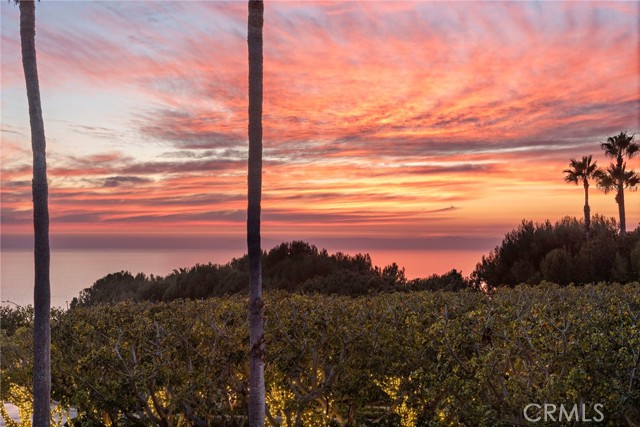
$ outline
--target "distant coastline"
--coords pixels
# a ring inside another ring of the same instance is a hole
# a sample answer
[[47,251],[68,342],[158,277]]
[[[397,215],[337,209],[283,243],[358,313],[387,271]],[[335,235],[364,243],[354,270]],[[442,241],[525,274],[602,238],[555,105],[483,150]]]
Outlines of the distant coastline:
[[[89,287],[97,280],[107,274],[120,271],[141,272],[146,274],[163,275],[170,273],[173,269],[190,267],[198,263],[225,263],[243,254],[243,250],[162,249],[154,250],[127,250],[108,248],[99,250],[57,249],[52,252],[52,306],[63,308],[83,289]],[[455,268],[462,271],[464,275],[470,274],[475,265],[491,248],[484,250],[392,250],[350,251],[348,253],[369,252],[375,265],[383,266],[395,262],[405,269],[408,278],[422,277],[436,273],[440,274]],[[20,305],[29,305],[33,302],[32,289],[32,252],[28,249],[6,249],[4,245],[0,253],[1,266],[0,273],[0,300],[4,301],[9,300]]]

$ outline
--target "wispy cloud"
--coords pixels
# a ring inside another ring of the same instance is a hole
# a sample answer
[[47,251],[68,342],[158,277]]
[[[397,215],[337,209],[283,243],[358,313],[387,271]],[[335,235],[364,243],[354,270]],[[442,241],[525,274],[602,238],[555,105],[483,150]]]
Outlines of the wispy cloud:
[[[581,195],[563,183],[561,173],[570,157],[598,153],[598,142],[621,130],[640,132],[640,105],[638,4],[626,3],[576,2],[308,2],[269,2],[265,11],[264,186],[264,224],[267,235],[361,236],[393,238],[500,234],[526,217],[538,219],[581,214]],[[38,5],[38,49],[50,158],[52,228],[60,232],[120,230],[154,232],[159,224],[186,231],[240,233],[245,219],[247,106],[246,7],[238,2],[186,2],[44,3]],[[16,8],[2,4],[3,82],[2,172],[3,232],[26,232],[30,219],[30,158],[26,112],[12,106],[25,104],[20,64]],[[591,210],[616,215],[615,204],[606,196],[595,193]],[[627,214],[631,224],[640,221],[640,209],[631,196]]]

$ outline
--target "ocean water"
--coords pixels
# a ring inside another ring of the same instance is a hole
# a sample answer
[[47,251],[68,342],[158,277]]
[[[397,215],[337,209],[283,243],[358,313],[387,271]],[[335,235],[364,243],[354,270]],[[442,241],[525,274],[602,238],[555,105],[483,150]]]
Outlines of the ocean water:
[[[51,252],[51,294],[52,306],[64,308],[85,288],[89,287],[97,280],[107,274],[124,270],[134,273],[140,272],[164,276],[181,267],[190,267],[197,263],[204,264],[209,262],[223,264],[235,257],[242,256],[242,251],[218,250],[155,250],[151,251],[135,250],[62,250]],[[374,264],[382,267],[395,262],[406,269],[407,278],[425,277],[434,273],[441,274],[456,268],[466,276],[471,273],[484,252],[476,250],[415,251],[385,251],[360,251],[369,253]],[[29,251],[16,251],[2,250],[0,254],[0,299],[3,304],[13,304],[24,305],[33,304],[33,253]],[[353,255],[359,251],[345,251]]]

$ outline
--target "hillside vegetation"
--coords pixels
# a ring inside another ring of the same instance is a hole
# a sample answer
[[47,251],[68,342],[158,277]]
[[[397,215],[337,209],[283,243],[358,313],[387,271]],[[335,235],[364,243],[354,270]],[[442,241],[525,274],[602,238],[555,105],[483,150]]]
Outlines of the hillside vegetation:
[[[483,289],[524,284],[536,285],[543,281],[550,281],[561,285],[606,282],[627,283],[640,280],[640,227],[621,237],[615,220],[596,215],[591,222],[590,236],[586,238],[583,222],[575,218],[567,217],[555,223],[523,221],[518,228],[506,234],[501,244],[479,262],[469,278],[465,278],[455,268],[446,274],[408,280],[403,269],[395,263],[382,268],[373,265],[369,254],[347,255],[339,252],[332,254],[309,243],[298,241],[280,244],[263,254],[263,287],[268,290],[283,290],[287,292],[353,296],[399,291]],[[179,299],[202,299],[248,292],[248,264],[246,255],[223,265],[207,264],[177,269],[165,277],[123,271],[106,275],[73,299],[71,307],[119,302],[126,300],[138,301],[167,302]]]
[[[315,293],[356,296],[396,290],[460,290],[469,285],[458,271],[454,270],[443,275],[435,275],[423,279],[407,280],[403,269],[394,263],[383,268],[374,266],[368,254],[347,255],[340,253],[331,254],[305,242],[296,241],[288,243],[283,243],[263,254],[263,287],[268,290],[281,290],[298,293]],[[140,273],[135,275],[124,271],[110,274],[98,280],[72,301],[72,307],[115,302],[126,300],[161,302],[184,298],[201,299],[248,292],[248,261],[246,255],[223,265],[210,264],[178,269],[166,277],[150,276]]]
[[545,280],[564,285],[571,283],[580,284],[604,281],[622,283],[640,280],[640,226],[632,232],[621,235],[615,220],[596,215],[592,218],[589,238],[585,235],[583,222],[568,216],[553,224],[549,221],[542,223],[523,221],[517,229],[508,233],[503,240],[488,256],[484,256],[471,276],[472,283],[477,286],[485,282],[489,287],[512,286],[524,283],[533,285]]

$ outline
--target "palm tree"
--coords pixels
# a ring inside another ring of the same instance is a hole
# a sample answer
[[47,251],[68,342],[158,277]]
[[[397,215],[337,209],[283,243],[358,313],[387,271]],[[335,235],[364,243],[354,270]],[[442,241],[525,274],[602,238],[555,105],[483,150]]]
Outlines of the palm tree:
[[615,199],[618,204],[620,219],[620,231],[623,236],[626,232],[626,226],[624,202],[624,189],[635,189],[640,183],[640,175],[636,174],[633,170],[626,171],[626,162],[619,167],[612,162],[605,171],[599,171],[596,175],[598,186],[600,189],[604,190],[605,194],[612,190],[616,191],[616,195]]
[[263,89],[263,25],[264,5],[262,0],[250,0],[248,4],[248,45],[249,67],[249,117],[248,192],[247,242],[248,246],[249,278],[249,318],[250,340],[249,363],[249,427],[264,427],[265,414],[264,356],[265,352],[264,333],[264,306],[262,296],[262,287],[260,225],[262,170],[262,111]]
[[626,168],[625,158],[630,159],[637,155],[640,151],[640,146],[634,142],[634,135],[627,135],[625,131],[613,137],[608,137],[606,142],[601,143],[601,147],[604,151],[606,156],[615,160],[606,171],[602,174],[599,180],[599,187],[607,192],[611,190],[616,190],[616,194],[615,199],[618,205],[620,221],[620,229],[622,234],[626,233],[626,222],[624,192],[624,188],[634,188],[637,184],[633,179],[635,175],[632,170],[630,175],[627,173]]
[[584,189],[585,196],[584,215],[585,232],[588,239],[589,236],[590,226],[590,211],[588,194],[589,184],[589,180],[595,178],[597,174],[595,173],[598,171],[597,162],[592,162],[592,155],[587,156],[583,156],[581,161],[574,159],[570,159],[570,169],[564,170],[566,182],[578,184],[582,182]]
[[50,348],[51,342],[50,317],[50,258],[49,235],[48,192],[46,164],[46,143],[41,105],[35,46],[35,4],[33,0],[23,0],[19,2],[20,16],[20,29],[23,69],[25,76],[29,111],[33,157],[33,179],[32,184],[33,204],[35,281],[34,282],[34,342],[33,387],[34,400],[33,427],[50,427],[50,401],[51,381]]

